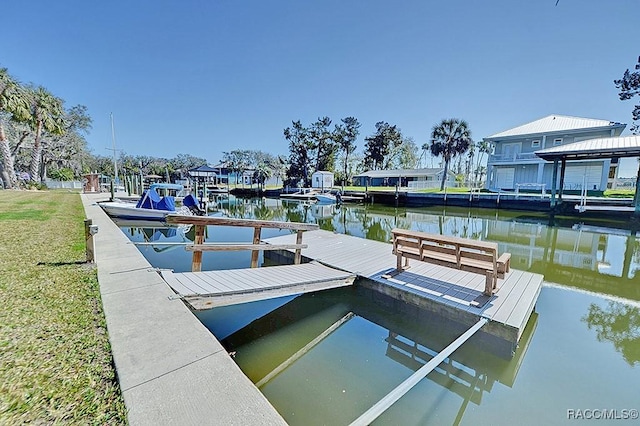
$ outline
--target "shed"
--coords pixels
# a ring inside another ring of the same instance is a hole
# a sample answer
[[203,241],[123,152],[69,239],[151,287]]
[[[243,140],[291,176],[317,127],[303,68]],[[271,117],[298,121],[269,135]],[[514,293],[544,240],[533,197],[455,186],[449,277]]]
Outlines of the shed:
[[323,190],[327,189],[331,189],[334,185],[334,173],[327,171],[317,171],[312,174],[312,188],[317,188]]

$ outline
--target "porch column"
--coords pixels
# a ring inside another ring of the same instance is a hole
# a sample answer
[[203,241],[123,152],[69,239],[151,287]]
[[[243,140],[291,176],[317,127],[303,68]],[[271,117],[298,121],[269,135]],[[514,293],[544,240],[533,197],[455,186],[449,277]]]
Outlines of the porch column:
[[557,185],[558,165],[558,160],[554,158],[553,169],[552,177],[551,190],[551,208],[554,209],[556,205],[556,189]]
[[558,202],[560,203],[562,202],[562,198],[564,183],[566,164],[566,160],[562,158],[561,164],[560,177],[560,181],[558,191],[559,191]]

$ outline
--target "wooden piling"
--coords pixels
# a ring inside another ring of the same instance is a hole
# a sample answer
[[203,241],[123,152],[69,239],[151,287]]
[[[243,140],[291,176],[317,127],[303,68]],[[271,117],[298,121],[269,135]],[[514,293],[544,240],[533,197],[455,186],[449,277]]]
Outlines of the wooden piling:
[[[194,251],[192,258],[192,272],[200,272],[202,268],[202,251]],[[204,236],[206,225],[195,225],[195,233],[194,244],[204,244]]]
[[95,246],[92,231],[91,233],[92,219],[85,219],[84,222],[85,231],[86,253],[86,263],[95,263]]
[[[254,250],[252,251],[251,260],[251,268],[255,268],[258,267],[259,251],[260,250]],[[260,244],[261,236],[261,228],[259,227],[255,227],[254,230],[253,240],[253,244],[256,245]]]

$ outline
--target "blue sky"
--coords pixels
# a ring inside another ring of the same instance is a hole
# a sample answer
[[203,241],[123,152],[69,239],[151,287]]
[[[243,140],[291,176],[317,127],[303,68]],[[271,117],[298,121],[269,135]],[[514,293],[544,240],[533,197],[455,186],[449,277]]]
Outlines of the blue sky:
[[[631,123],[632,101],[621,102],[612,81],[637,62],[640,33],[638,0],[559,0],[532,0],[350,1],[256,1],[128,1],[36,0],[28,2],[3,2],[0,32],[0,64],[22,82],[42,85],[67,102],[67,106],[84,104],[95,122],[87,139],[94,154],[110,156],[111,138],[110,112],[114,116],[116,147],[131,155],[148,155],[170,158],[182,153],[205,158],[213,165],[232,149],[256,149],[283,155],[289,151],[282,132],[294,119],[309,124],[321,116],[329,116],[335,122],[350,115],[362,122],[359,151],[378,120],[397,125],[420,146],[427,141],[432,127],[444,118],[456,117],[467,120],[475,140],[554,113]],[[633,174],[638,163],[628,159],[623,175]]]

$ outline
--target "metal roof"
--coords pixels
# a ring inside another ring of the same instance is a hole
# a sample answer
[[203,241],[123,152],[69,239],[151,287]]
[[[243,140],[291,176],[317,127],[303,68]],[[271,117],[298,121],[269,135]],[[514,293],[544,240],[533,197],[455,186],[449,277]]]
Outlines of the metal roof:
[[189,175],[193,177],[207,177],[216,176],[219,172],[219,170],[213,168],[207,165],[203,165],[198,167],[194,168],[188,170]]
[[483,139],[495,139],[509,137],[568,131],[577,130],[603,128],[611,129],[612,128],[618,129],[617,134],[621,133],[626,124],[614,122],[607,120],[595,119],[558,115],[551,115],[496,134]]
[[368,177],[373,178],[396,177],[405,177],[428,176],[433,176],[439,173],[444,169],[441,168],[426,168],[422,169],[405,169],[383,170],[372,170],[362,173],[356,175],[353,177]]
[[556,146],[534,152],[536,155],[548,161],[555,160],[572,160],[593,159],[608,158],[631,157],[640,156],[640,135],[633,135],[629,136],[591,139],[564,145]]

